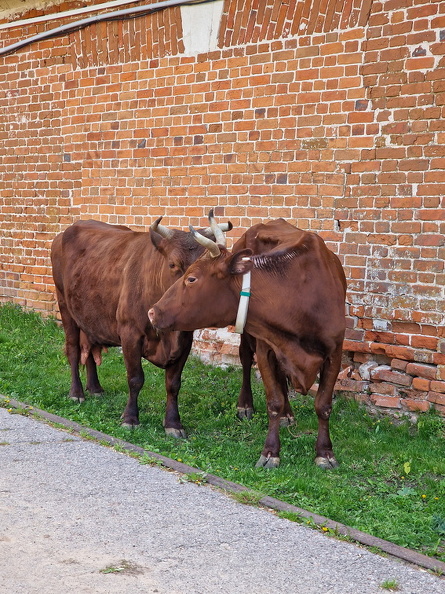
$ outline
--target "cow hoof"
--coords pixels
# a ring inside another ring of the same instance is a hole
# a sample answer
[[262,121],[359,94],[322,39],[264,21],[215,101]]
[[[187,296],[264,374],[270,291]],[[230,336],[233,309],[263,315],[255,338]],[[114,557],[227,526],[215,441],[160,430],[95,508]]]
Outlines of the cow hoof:
[[83,403],[85,401],[85,397],[83,396],[69,395],[69,399],[70,399],[74,401],[79,403]]
[[287,427],[295,424],[295,418],[292,416],[285,416],[280,418],[280,427]]
[[122,428],[131,430],[136,429],[141,426],[140,425],[139,422],[135,423],[122,422],[121,425]]
[[187,435],[184,429],[170,428],[165,428],[165,434],[168,436],[178,439],[186,439]]
[[103,395],[104,394],[104,390],[102,389],[91,389],[87,387],[87,391],[93,396],[97,396],[99,397]]
[[251,420],[253,417],[254,412],[253,408],[249,408],[239,407],[237,409],[237,418],[241,420],[246,420],[244,419]]
[[315,458],[315,463],[319,468],[326,469],[332,469],[338,467],[339,465],[337,461],[334,457],[330,458],[326,458],[320,456]]
[[279,466],[280,462],[280,458],[278,457],[273,457],[271,456],[267,457],[263,455],[261,455],[258,461],[255,466],[257,468],[261,468],[261,467],[270,469],[271,468],[276,468]]

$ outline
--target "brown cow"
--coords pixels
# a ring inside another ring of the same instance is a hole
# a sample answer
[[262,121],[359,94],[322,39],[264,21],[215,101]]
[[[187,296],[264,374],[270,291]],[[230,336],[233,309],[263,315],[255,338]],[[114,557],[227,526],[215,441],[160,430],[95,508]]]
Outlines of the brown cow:
[[[181,374],[191,348],[193,332],[158,332],[150,325],[146,312],[183,273],[191,263],[206,250],[193,239],[192,233],[172,229],[160,225],[161,217],[151,227],[149,232],[135,232],[124,226],[116,226],[96,221],[78,221],[56,237],[53,242],[51,252],[53,275],[59,307],[66,338],[66,353],[71,369],[70,398],[82,402],[85,397],[79,373],[79,363],[86,364],[87,383],[85,388],[91,393],[103,393],[97,374],[97,366],[101,360],[101,352],[104,347],[121,345],[127,372],[129,398],[122,416],[124,426],[131,427],[139,425],[139,417],[137,399],[144,382],[141,356],[164,370],[167,399],[164,426],[167,434],[176,437],[186,437],[180,420],[177,399],[181,383]],[[232,228],[230,223],[218,227],[212,218],[215,227],[221,233]],[[211,228],[202,230],[203,236],[214,237]]]
[[[300,230],[281,219],[253,226],[238,241],[231,252],[225,248],[223,234],[216,234],[219,245],[195,233],[195,238],[208,248],[208,252],[190,266],[182,278],[172,285],[147,314],[155,328],[187,331],[210,326],[224,327],[235,323],[240,297],[240,289],[243,276],[251,272],[251,295],[245,328],[243,367],[248,368],[249,358],[254,350],[265,388],[269,420],[269,427],[265,445],[257,466],[278,467],[280,446],[279,434],[280,420],[292,415],[287,398],[287,380],[300,392],[306,394],[319,374],[319,386],[315,400],[315,407],[319,422],[315,461],[318,466],[328,468],[337,466],[329,434],[329,418],[331,413],[333,388],[340,368],[345,327],[345,303],[346,281],[340,261],[316,234]],[[244,391],[244,406],[249,409],[248,397]]]

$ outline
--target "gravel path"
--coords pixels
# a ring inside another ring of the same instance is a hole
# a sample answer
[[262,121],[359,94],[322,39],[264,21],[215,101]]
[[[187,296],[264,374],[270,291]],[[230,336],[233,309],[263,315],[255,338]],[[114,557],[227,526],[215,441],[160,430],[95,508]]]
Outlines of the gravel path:
[[33,418],[9,413],[0,407],[0,591],[12,594],[123,594],[149,593],[176,594],[374,594],[388,592],[380,586],[387,581],[396,581],[401,594],[445,594],[445,580],[396,560],[376,555],[356,545],[330,538],[305,526],[281,519],[266,510],[242,505],[213,488],[180,481],[180,475],[162,468],[143,465],[130,456],[52,427]]

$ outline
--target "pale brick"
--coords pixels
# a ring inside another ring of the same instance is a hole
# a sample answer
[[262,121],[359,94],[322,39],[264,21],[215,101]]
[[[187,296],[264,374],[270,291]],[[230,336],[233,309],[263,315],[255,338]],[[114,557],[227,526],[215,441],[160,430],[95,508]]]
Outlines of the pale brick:
[[342,391],[351,392],[361,392],[369,390],[369,382],[359,381],[354,380],[349,378],[345,378],[338,381],[336,385],[338,386],[338,390]]
[[412,378],[408,375],[404,373],[396,371],[393,371],[391,367],[384,365],[386,366],[379,366],[371,371],[371,376],[372,380],[377,380],[381,381],[390,382],[402,386],[410,386],[412,382]]

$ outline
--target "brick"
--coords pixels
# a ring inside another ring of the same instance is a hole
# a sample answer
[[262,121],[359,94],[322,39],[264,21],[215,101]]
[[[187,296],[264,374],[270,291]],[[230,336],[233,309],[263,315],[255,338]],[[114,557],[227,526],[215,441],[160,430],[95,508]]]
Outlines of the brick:
[[400,401],[401,407],[407,410],[414,412],[426,412],[430,409],[431,405],[428,401],[413,400],[408,398],[404,398]]
[[436,379],[437,371],[437,367],[430,365],[426,365],[419,363],[408,363],[406,369],[406,373],[407,373],[413,376],[418,376],[432,380]]
[[434,404],[437,404],[441,406],[445,406],[445,394],[437,392],[431,391],[429,392],[428,393],[428,401]]
[[445,393],[445,381],[442,381],[434,380],[430,382],[430,386],[431,390],[437,392],[441,393]]
[[401,407],[401,400],[399,397],[385,396],[387,395],[372,394],[370,398],[371,402],[376,406],[385,408],[400,409]]
[[429,391],[431,386],[431,381],[427,379],[420,377],[414,377],[412,381],[412,387],[414,390],[423,391]]
[[348,392],[363,392],[369,390],[369,382],[359,381],[348,378],[345,378],[338,381],[336,385],[338,390]]
[[392,359],[390,363],[390,366],[394,369],[400,371],[405,371],[408,364],[408,362],[403,360],[396,359]]
[[399,397],[399,393],[398,388],[394,384],[383,382],[375,382],[370,384],[369,389],[370,393],[373,394],[384,395],[394,397]]
[[377,380],[394,383],[403,386],[410,386],[412,382],[412,378],[408,375],[404,373],[392,370],[390,366],[383,365],[385,366],[379,366],[375,368],[370,372],[371,378],[373,381]]

